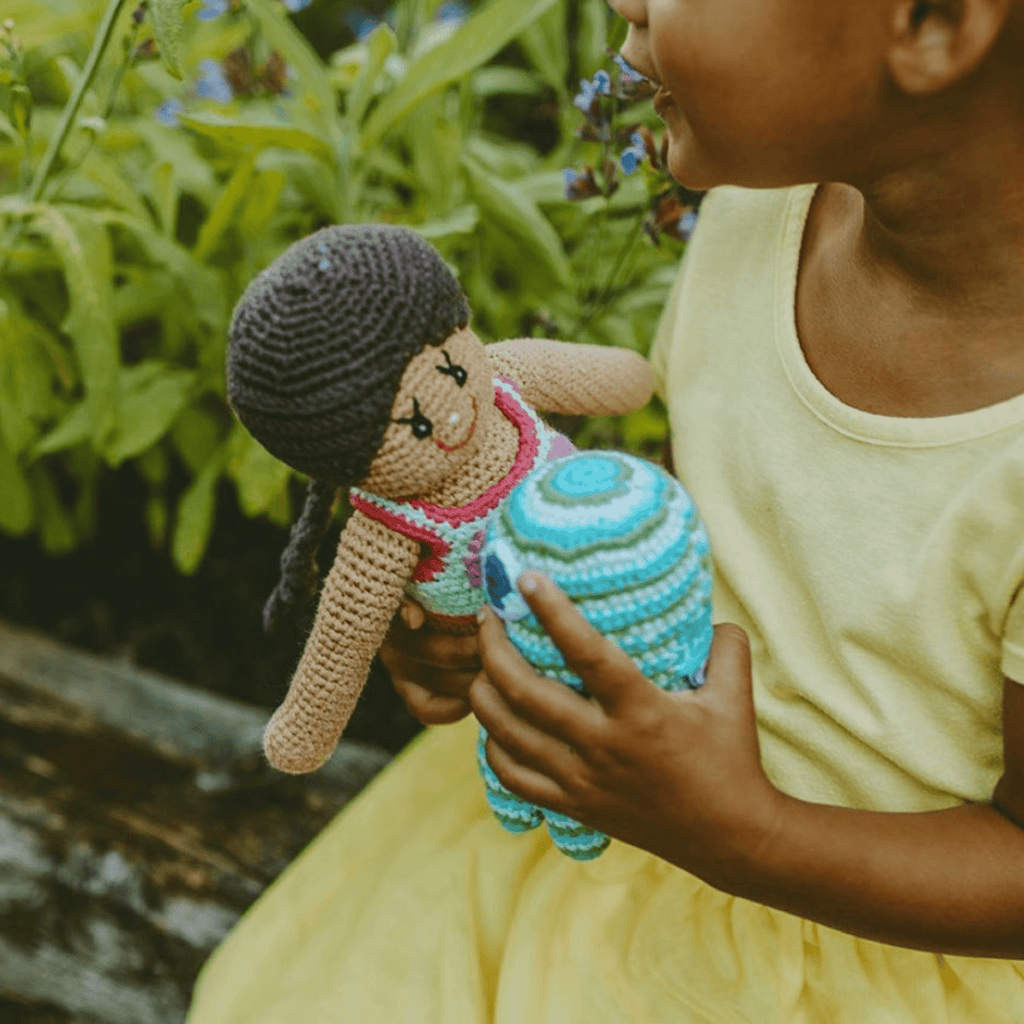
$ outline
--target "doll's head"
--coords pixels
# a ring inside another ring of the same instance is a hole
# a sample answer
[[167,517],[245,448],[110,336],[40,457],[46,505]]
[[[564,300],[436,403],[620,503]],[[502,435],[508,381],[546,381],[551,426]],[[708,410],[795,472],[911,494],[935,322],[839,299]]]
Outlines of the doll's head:
[[478,447],[494,409],[492,374],[483,346],[469,328],[470,311],[463,290],[437,252],[411,230],[392,225],[330,226],[297,242],[251,283],[236,307],[231,326],[227,373],[228,399],[242,422],[264,447],[288,465],[312,477],[307,502],[282,559],[282,579],[263,614],[268,629],[287,607],[310,592],[316,579],[315,550],[329,522],[338,488],[358,484],[390,498],[424,493],[460,468]]
[[228,400],[253,437],[283,462],[317,480],[348,487],[364,479],[382,443],[408,362],[429,346],[438,346],[469,322],[469,307],[462,289],[436,251],[411,230],[389,225],[333,225],[296,242],[250,284],[233,313],[227,371]]

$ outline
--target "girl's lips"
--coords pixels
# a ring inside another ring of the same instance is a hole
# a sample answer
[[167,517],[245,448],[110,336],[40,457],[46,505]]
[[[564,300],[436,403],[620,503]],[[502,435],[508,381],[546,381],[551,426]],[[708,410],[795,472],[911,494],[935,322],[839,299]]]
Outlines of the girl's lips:
[[435,440],[435,444],[444,451],[449,452],[460,449],[466,445],[472,437],[474,433],[477,420],[477,404],[475,398],[471,396],[471,400],[474,414],[473,419],[468,434],[462,442],[453,446],[448,446],[439,440]]
[[664,109],[674,104],[671,94],[666,90],[664,86],[660,86],[653,100],[654,109],[660,117]]

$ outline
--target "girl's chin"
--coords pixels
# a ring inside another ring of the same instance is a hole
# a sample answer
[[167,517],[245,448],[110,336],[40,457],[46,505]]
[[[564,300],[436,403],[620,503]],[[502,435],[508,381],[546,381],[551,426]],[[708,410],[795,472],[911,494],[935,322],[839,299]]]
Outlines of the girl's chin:
[[667,168],[672,178],[683,187],[693,191],[704,191],[722,182],[711,180],[706,168],[702,166],[698,154],[699,150],[691,133],[676,122],[672,124],[666,121],[666,135],[668,139]]

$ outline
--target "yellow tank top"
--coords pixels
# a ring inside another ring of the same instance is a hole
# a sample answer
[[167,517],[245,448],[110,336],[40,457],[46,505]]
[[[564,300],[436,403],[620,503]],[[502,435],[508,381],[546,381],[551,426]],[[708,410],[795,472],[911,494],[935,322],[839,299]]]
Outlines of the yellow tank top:
[[778,787],[802,799],[868,809],[915,812],[988,799],[1002,771],[1001,706],[1003,675],[1024,682],[1024,395],[973,412],[936,418],[898,418],[867,413],[840,402],[815,378],[802,353],[795,325],[795,289],[803,229],[814,186],[766,191],[720,188],[709,195],[650,357],[672,418],[675,467],[706,521],[716,559],[715,621],[736,621],[750,634],[753,650],[755,696],[765,769]]

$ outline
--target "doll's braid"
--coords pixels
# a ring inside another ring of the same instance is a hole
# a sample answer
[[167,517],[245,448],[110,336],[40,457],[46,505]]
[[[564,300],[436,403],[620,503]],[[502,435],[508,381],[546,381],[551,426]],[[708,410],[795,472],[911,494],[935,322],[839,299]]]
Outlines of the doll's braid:
[[318,577],[318,568],[316,558],[318,546],[331,520],[337,495],[337,487],[332,483],[311,479],[301,515],[292,527],[288,543],[280,558],[281,578],[264,606],[263,617],[264,631],[274,633],[282,620],[296,605],[307,602],[315,593]]

